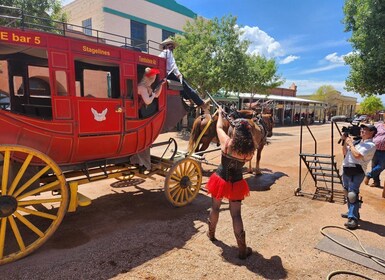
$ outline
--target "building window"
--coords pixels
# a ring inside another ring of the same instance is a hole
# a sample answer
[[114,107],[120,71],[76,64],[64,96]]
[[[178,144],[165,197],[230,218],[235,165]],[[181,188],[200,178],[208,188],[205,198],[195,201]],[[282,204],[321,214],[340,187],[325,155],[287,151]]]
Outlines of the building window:
[[174,34],[176,33],[172,32],[166,30],[162,30],[162,41],[164,41],[166,39],[170,37],[174,37],[176,35]]
[[131,20],[131,36],[132,46],[135,47],[140,48],[141,50],[146,52],[147,50],[146,42],[147,40],[146,29],[146,25],[135,21]]
[[83,33],[87,35],[92,36],[92,22],[91,18],[89,18],[87,19],[82,21]]

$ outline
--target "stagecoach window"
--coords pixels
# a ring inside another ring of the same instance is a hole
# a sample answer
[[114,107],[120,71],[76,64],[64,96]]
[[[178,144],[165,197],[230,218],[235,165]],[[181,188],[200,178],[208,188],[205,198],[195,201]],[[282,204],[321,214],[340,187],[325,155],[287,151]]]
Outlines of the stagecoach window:
[[133,80],[128,79],[126,80],[127,94],[127,99],[133,100]]
[[24,96],[24,91],[23,78],[20,76],[13,76],[13,87],[15,91],[14,95],[17,96]]
[[8,65],[7,61],[1,61],[0,59],[0,92],[5,92],[3,93],[9,94],[10,90],[9,91],[8,74],[7,68],[8,70]]
[[57,71],[55,72],[56,84],[56,92],[58,96],[66,96],[68,95],[67,82],[67,76],[65,71]]
[[99,98],[120,98],[120,90],[119,65],[112,65],[109,63],[99,62],[95,61],[94,64],[77,61],[75,61],[76,91],[76,96],[80,97]]
[[43,79],[39,77],[33,77],[29,79],[29,84],[30,96],[39,98],[50,97],[50,87],[48,82]]
[[42,67],[28,65],[29,91],[29,95],[32,97],[50,97],[49,75],[49,71],[47,67]]

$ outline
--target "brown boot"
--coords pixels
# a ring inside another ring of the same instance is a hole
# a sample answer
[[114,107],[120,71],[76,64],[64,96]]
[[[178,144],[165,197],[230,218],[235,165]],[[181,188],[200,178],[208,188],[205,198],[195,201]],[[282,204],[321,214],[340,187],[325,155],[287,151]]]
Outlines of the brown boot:
[[207,219],[208,224],[208,228],[207,235],[211,242],[212,241],[217,241],[217,239],[215,237],[216,224],[214,224],[209,220],[211,219]]
[[241,231],[243,232],[239,233],[240,234],[234,233],[236,238],[239,249],[239,253],[238,257],[241,259],[245,259],[252,254],[252,250],[251,248],[246,246],[245,235],[245,231]]

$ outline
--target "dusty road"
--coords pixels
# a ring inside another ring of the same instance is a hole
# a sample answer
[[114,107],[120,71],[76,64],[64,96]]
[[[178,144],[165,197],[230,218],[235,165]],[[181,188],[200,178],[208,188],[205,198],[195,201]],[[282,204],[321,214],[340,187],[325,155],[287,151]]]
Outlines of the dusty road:
[[[81,192],[94,199],[92,204],[73,213],[69,213],[51,239],[33,254],[19,261],[0,267],[0,279],[182,279],[325,279],[330,272],[337,270],[354,270],[375,279],[385,279],[385,275],[314,248],[323,237],[319,228],[328,225],[343,225],[344,221],[339,214],[346,211],[346,205],[294,196],[294,191],[299,185],[298,173],[299,159],[299,127],[276,127],[270,144],[264,149],[261,166],[264,174],[260,176],[247,175],[252,194],[245,200],[242,208],[247,242],[253,249],[253,255],[243,262],[237,258],[236,242],[233,233],[227,204],[223,204],[216,235],[220,241],[214,244],[206,236],[206,221],[211,201],[203,189],[191,205],[181,208],[173,208],[163,194],[163,178],[159,177],[153,180],[136,179],[127,183],[111,180],[81,186]],[[381,198],[382,190],[362,186],[363,206],[361,210],[362,221],[359,229],[355,231],[364,245],[385,250],[385,228],[384,223],[385,199]],[[330,124],[312,126],[312,131],[317,140],[318,153],[330,153]],[[304,151],[312,152],[314,147],[309,134],[304,133]],[[181,149],[187,145],[183,137],[173,133],[162,135],[163,139],[175,136]],[[215,167],[204,164],[204,183]],[[219,151],[205,156],[211,162],[219,162]],[[312,192],[315,188],[304,179],[306,191]],[[341,159],[336,137],[335,146],[337,158]],[[358,279],[345,277],[334,279]]]

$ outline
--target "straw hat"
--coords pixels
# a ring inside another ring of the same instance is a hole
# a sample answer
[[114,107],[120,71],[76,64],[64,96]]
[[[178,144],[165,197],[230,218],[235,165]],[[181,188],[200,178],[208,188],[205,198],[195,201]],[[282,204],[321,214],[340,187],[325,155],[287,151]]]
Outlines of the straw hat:
[[165,39],[163,42],[161,42],[159,46],[161,50],[162,49],[165,48],[163,47],[169,44],[173,44],[174,48],[177,46],[176,42],[170,38]]

